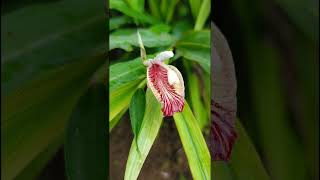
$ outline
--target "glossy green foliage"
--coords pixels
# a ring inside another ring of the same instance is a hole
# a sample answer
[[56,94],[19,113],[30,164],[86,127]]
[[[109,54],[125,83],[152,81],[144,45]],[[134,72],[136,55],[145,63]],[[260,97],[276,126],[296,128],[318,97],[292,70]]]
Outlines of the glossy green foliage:
[[160,129],[162,122],[163,116],[161,110],[160,105],[149,88],[146,93],[146,106],[144,115],[143,119],[139,133],[139,136],[135,136],[136,139],[133,140],[131,146],[126,166],[125,175],[124,180],[132,180],[137,179],[142,167],[145,160],[151,148]]
[[198,62],[207,73],[211,72],[210,71],[210,64],[211,60],[210,51],[211,51],[210,46],[210,31],[208,30],[202,30],[200,31],[190,31],[186,33],[182,36],[180,40],[178,40],[176,44],[177,50],[177,52],[187,59]]
[[174,114],[174,120],[182,142],[183,146],[185,152],[190,166],[189,165],[193,178],[194,179],[211,180],[211,160],[209,150],[200,128],[197,121],[194,116],[188,104],[185,102],[185,106],[182,112]]
[[[144,116],[145,110],[146,97],[145,99],[145,92],[142,90],[144,89],[138,89],[134,94],[131,100],[129,108],[131,124],[132,130],[135,138],[137,141],[141,126]],[[136,143],[137,145],[137,142]]]

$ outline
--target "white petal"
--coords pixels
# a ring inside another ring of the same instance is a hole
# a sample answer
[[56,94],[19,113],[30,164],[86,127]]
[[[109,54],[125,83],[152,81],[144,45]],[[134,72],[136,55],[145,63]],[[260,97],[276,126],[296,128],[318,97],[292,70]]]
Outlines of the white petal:
[[171,51],[165,51],[163,52],[162,52],[158,54],[157,55],[154,59],[158,61],[163,61],[168,59],[174,56],[174,53]]

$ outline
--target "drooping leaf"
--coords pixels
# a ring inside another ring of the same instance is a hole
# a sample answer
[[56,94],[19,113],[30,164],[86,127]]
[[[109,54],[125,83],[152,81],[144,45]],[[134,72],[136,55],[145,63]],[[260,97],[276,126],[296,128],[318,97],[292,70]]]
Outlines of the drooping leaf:
[[203,0],[201,6],[199,13],[196,20],[195,27],[194,29],[197,30],[201,30],[203,27],[210,13],[211,5],[211,0]]
[[184,150],[186,154],[191,172],[194,180],[195,179],[211,180],[211,162],[209,150],[206,143],[199,126],[188,104],[185,102],[184,110],[180,113],[175,113],[173,117],[181,139],[183,146]]
[[[126,166],[125,176],[124,179],[127,180],[135,180],[137,179],[142,167],[145,160],[159,131],[160,127],[162,123],[162,114],[160,104],[156,99],[149,88],[146,93],[146,107],[144,116],[139,135],[137,140],[133,140],[131,146]],[[138,145],[139,151],[136,146]]]
[[107,98],[106,90],[103,84],[93,84],[88,90],[80,99],[74,109],[67,127],[66,133],[65,150],[65,162],[68,179],[73,180],[89,179],[104,180],[108,178],[108,160],[107,156],[108,148],[106,140],[107,138],[107,122],[105,119],[108,109],[107,108]]
[[139,12],[139,11],[133,9],[127,5],[124,1],[125,0],[110,0],[109,4],[111,10],[115,10],[119,11],[128,16],[138,20],[139,21],[144,23],[155,24],[159,23],[159,21],[155,18],[151,16],[150,15],[143,12]]
[[[144,89],[138,89],[134,94],[131,100],[129,109],[130,115],[131,125],[134,136],[137,141],[138,137],[137,139],[138,136],[141,128],[141,126],[143,120],[145,108],[145,100],[146,102],[145,94],[143,90]],[[137,142],[136,143],[137,145]]]
[[190,31],[184,34],[180,40],[176,42],[176,48],[177,52],[187,59],[190,60],[198,62],[204,70],[208,73],[210,72],[210,66],[211,58],[210,54],[211,50],[210,45],[210,31],[208,30],[203,30],[199,31]]
[[[110,34],[110,43],[109,50],[116,49],[114,48],[119,48],[123,49],[127,51],[131,51],[133,50],[132,46],[139,47],[137,35],[137,29],[121,29]],[[169,34],[165,32],[161,32],[157,31],[157,28],[153,27],[154,28],[146,29],[139,29],[144,46],[149,48],[153,47],[166,46],[170,46],[174,41],[173,37]],[[160,28],[159,24],[158,26],[155,26]]]

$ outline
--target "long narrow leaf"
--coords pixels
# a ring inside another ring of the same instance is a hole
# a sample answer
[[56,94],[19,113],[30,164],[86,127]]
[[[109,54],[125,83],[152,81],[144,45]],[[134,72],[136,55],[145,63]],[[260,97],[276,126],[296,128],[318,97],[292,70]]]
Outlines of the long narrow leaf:
[[197,121],[192,113],[191,109],[186,102],[184,109],[181,113],[175,113],[174,118],[183,146],[184,150],[186,154],[191,172],[194,179],[199,180],[211,180],[211,162],[209,150],[206,143],[201,131],[200,127],[198,125]]
[[[187,70],[187,79],[188,79],[187,83],[189,91],[189,96],[192,109],[195,116],[195,118],[196,118],[200,128],[202,129],[210,122],[208,116],[210,108],[206,109],[204,106],[204,104],[201,99],[201,92],[202,88],[200,86],[199,76],[195,73],[190,65],[190,62],[186,61],[184,61],[184,64]],[[210,99],[209,95],[207,99]]]
[[[137,141],[133,139],[131,146],[128,159],[127,161],[125,175],[124,180],[136,180],[140,172],[144,162],[152,146],[159,131],[160,127],[162,123],[162,114],[160,104],[156,99],[150,90],[148,88],[146,95],[146,106],[144,118],[141,127]],[[139,151],[136,146],[138,145]]]
[[143,12],[144,8],[144,0],[126,0],[129,5],[135,10],[139,12]]
[[192,14],[194,18],[195,20],[198,15],[200,9],[201,3],[202,0],[189,0],[189,2]]
[[157,19],[145,13],[137,11],[133,9],[128,6],[127,5],[123,0],[109,0],[111,1],[109,3],[111,11],[113,9],[121,12],[126,15],[138,20],[141,22],[152,24],[155,24],[159,22]]
[[211,5],[211,0],[203,0],[199,13],[196,20],[195,27],[194,29],[197,30],[201,30],[203,27],[210,13]]
[[[116,48],[120,48],[125,50],[128,51],[132,51],[133,47],[131,46],[139,47],[139,45],[137,37],[137,29],[121,29],[110,34],[110,41],[109,50],[112,50]],[[148,29],[139,29],[139,32],[141,35],[144,46],[149,48],[153,47],[166,46],[170,46],[174,41],[173,37],[168,33],[166,32],[157,32],[156,30],[162,26],[157,25],[159,26],[152,27]]]
[[162,18],[161,17],[159,7],[158,9],[159,0],[148,0],[149,7],[152,15],[158,19]]

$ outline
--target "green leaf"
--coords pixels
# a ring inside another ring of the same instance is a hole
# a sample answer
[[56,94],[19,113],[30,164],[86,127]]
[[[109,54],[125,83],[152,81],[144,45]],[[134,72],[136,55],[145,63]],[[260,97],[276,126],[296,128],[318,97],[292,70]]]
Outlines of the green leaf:
[[[109,119],[109,123],[112,124],[115,122],[111,122],[118,119],[115,119],[119,113],[121,113],[123,110],[128,108],[129,106],[130,101],[135,91],[139,88],[141,88],[145,86],[146,82],[145,80],[136,80],[116,90],[112,91],[111,90],[109,96],[110,94]],[[114,126],[109,126],[112,127]]]
[[110,18],[109,23],[109,30],[111,31],[116,29],[122,26],[131,22],[130,18],[126,16],[120,16],[118,17],[114,17]]
[[184,110],[180,113],[175,113],[173,117],[174,117],[175,123],[179,133],[183,146],[184,150],[186,154],[191,172],[194,179],[211,180],[211,163],[210,154],[204,138],[202,134],[201,130],[187,102],[185,102]]
[[91,86],[88,90],[80,99],[72,113],[71,118],[68,124],[66,132],[65,151],[65,162],[68,179],[73,180],[87,179],[104,180],[108,178],[108,146],[106,141],[107,137],[107,121],[105,121],[105,116],[107,113],[107,93],[104,85],[100,84]]
[[201,1],[203,0],[189,0],[189,2],[192,14],[194,18],[195,20],[197,16],[198,16],[201,4]]
[[[114,48],[119,48],[123,49],[127,51],[131,51],[133,50],[132,46],[139,47],[138,39],[137,34],[137,29],[121,29],[110,34],[110,39],[109,50],[116,49]],[[158,28],[154,27],[149,29],[139,29],[144,46],[149,48],[163,46],[170,46],[174,41],[173,37],[169,34],[165,32],[158,32],[157,29],[161,27],[160,26],[156,26]]]
[[158,5],[160,4],[159,1],[160,0],[148,0],[149,7],[151,12],[152,16],[157,17],[155,18],[160,19],[161,17],[159,7]]
[[[138,89],[134,94],[131,100],[129,110],[130,114],[131,126],[135,137],[138,137],[143,119],[145,110],[145,94],[143,90],[144,89]],[[136,138],[135,138],[136,140],[138,139]],[[137,142],[136,143],[137,145]]]
[[[141,131],[140,132],[137,140],[133,139],[131,146],[126,166],[126,168],[124,180],[133,180],[137,179],[142,167],[144,162],[159,131],[162,121],[163,117],[160,104],[149,89],[147,89],[146,96],[146,106],[145,113],[141,127]],[[139,152],[137,149],[137,144],[139,148]]]
[[140,58],[136,58],[136,59],[124,62],[117,63],[110,66],[109,71],[109,77],[110,75],[109,82],[109,88],[110,92],[112,92],[117,89],[130,83],[133,81],[137,80],[141,80],[145,78],[146,76],[146,68],[143,64]]
[[211,58],[210,54],[211,50],[210,45],[210,31],[208,30],[203,30],[199,31],[190,31],[184,34],[180,40],[176,43],[176,47],[177,53],[178,53],[187,59],[198,62],[204,70],[208,73],[210,73],[210,66]]
[[133,9],[126,4],[123,0],[110,0],[109,5],[111,10],[116,10],[123,13],[124,14],[135,19],[139,20],[139,21],[144,23],[155,24],[159,23],[159,21],[155,18],[145,13],[141,12],[138,11]]
[[[186,68],[188,92],[191,104],[192,109],[200,129],[202,129],[206,126],[207,126],[210,121],[208,117],[208,115],[210,111],[210,108],[206,109],[201,97],[202,92],[200,92],[204,89],[200,87],[200,82],[199,78],[201,77],[195,72],[194,72],[192,64],[188,61],[183,62]],[[204,99],[210,99],[209,95],[208,97]]]
[[127,2],[131,7],[132,8],[137,11],[139,12],[143,12],[144,8],[144,0],[126,0]]
[[[236,121],[236,125],[239,135],[239,136],[235,143],[232,154],[231,158],[230,165],[236,175],[237,179],[241,179],[254,180],[258,179],[261,180],[268,180],[270,179],[264,166],[254,146],[251,141],[249,136],[246,133],[244,128],[240,122],[239,120]],[[250,154],[250,156],[247,155]]]
[[179,1],[180,0],[170,0],[169,3],[168,7],[167,8],[166,18],[165,21],[167,23],[171,22],[173,15],[175,11],[175,8]]
[[195,27],[194,29],[197,30],[201,30],[203,27],[210,13],[211,5],[211,0],[203,0],[203,2],[202,2],[200,10],[196,20]]
[[113,119],[109,120],[109,134],[112,130],[121,119],[127,110],[128,108],[126,107],[124,108],[118,113],[117,114]]
[[110,66],[109,89],[110,100],[109,113],[109,132],[112,129],[121,117],[118,117],[119,113],[123,114],[128,107],[132,96],[135,91],[140,87],[144,87],[145,85],[146,69],[142,63],[140,57],[130,61],[114,64]]

